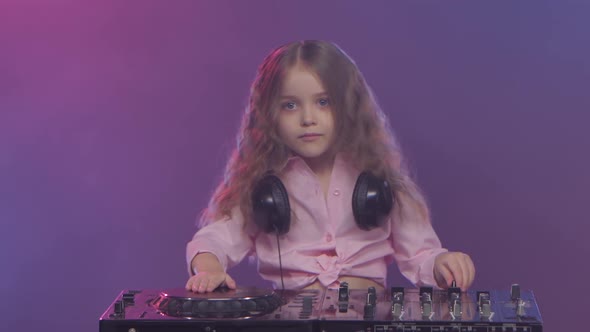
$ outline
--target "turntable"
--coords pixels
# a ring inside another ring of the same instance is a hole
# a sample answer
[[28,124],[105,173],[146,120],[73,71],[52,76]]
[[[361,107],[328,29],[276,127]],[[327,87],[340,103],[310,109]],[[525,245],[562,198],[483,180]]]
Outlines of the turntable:
[[322,292],[318,290],[294,291],[277,291],[252,288],[231,289],[222,288],[210,293],[198,294],[182,289],[160,290],[128,290],[121,292],[117,299],[107,310],[100,319],[100,332],[144,332],[167,331],[204,331],[208,332],[241,331],[245,332],[254,331],[314,331],[314,323],[319,318],[317,310],[322,299]]

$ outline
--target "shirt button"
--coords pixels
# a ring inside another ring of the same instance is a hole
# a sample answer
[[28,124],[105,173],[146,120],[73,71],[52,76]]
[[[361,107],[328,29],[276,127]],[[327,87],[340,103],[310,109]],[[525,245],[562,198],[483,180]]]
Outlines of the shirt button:
[[333,238],[331,234],[327,234],[325,238],[325,239],[327,242],[331,242]]
[[335,196],[339,196],[340,195],[340,191],[338,190],[334,190],[333,195]]

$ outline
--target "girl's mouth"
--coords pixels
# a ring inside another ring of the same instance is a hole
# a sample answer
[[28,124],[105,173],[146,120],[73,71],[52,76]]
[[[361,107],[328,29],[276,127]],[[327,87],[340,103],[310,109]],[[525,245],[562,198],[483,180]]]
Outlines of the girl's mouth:
[[302,140],[307,142],[316,140],[317,139],[322,136],[321,134],[317,133],[308,133],[301,135],[298,137]]

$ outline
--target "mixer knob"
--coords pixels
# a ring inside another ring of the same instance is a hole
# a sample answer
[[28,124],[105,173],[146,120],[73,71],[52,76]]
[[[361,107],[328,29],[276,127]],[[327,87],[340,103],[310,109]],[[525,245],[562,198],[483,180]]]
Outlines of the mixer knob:
[[403,310],[404,300],[404,288],[402,287],[391,287],[391,292],[392,310],[392,314],[394,317],[400,319],[403,314],[404,308]]
[[429,293],[431,298],[432,298],[433,291],[433,287],[420,287],[419,290],[420,295],[424,293]]
[[432,314],[432,303],[431,294],[427,292],[425,292],[421,294],[420,299],[420,305],[422,313],[423,318],[429,318]]
[[374,319],[376,303],[376,291],[375,287],[369,287],[368,290],[367,294],[366,303],[364,307],[364,319],[369,320],[370,320]]
[[525,303],[522,299],[518,299],[517,301],[516,310],[516,314],[518,317],[522,317],[526,316],[525,307]]
[[339,312],[347,312],[349,299],[349,292],[348,283],[344,282],[340,285],[338,293],[338,300]]
[[303,299],[302,308],[301,312],[304,314],[311,314],[313,310],[313,297],[309,296],[304,296]]
[[490,292],[486,291],[477,291],[476,293],[476,297],[478,305],[478,306],[482,306],[481,305],[484,300],[490,300]]
[[480,306],[480,313],[481,317],[486,318],[490,318],[492,313],[491,312],[491,304],[489,300],[483,300]]
[[452,315],[455,318],[460,318],[462,314],[462,306],[460,300],[454,300],[452,303],[451,309]]
[[404,297],[404,293],[405,291],[403,287],[391,287],[391,296],[392,300],[397,301],[395,300],[403,301]]
[[367,303],[371,303],[369,304],[374,305],[376,304],[376,300],[377,294],[376,296],[376,291],[375,287],[369,287],[368,290],[367,299]]
[[343,301],[348,302],[349,298],[349,292],[348,283],[346,282],[342,282],[339,287],[338,296],[338,301]]
[[422,317],[425,318],[430,318],[430,317],[432,314],[432,303],[430,302],[425,302],[421,304]]
[[397,303],[393,303],[392,306],[392,313],[393,317],[397,318],[397,319],[401,318],[401,317],[403,313],[403,307],[401,304]]
[[449,287],[447,291],[448,291],[449,298],[452,298],[453,296],[453,294],[459,294],[460,296],[461,290],[459,287],[456,287],[456,282],[457,281],[453,280],[451,286],[452,287]]
[[364,307],[364,314],[363,318],[366,320],[370,320],[374,319],[375,311],[375,306],[369,303],[367,303]]
[[512,284],[511,287],[511,292],[510,292],[512,301],[513,300],[517,300],[520,299],[521,295],[520,286],[519,284]]
[[449,310],[454,319],[456,318],[460,318],[462,313],[461,296],[461,289],[458,287],[456,287],[456,282],[457,281],[453,280],[451,285],[446,292],[448,292]]

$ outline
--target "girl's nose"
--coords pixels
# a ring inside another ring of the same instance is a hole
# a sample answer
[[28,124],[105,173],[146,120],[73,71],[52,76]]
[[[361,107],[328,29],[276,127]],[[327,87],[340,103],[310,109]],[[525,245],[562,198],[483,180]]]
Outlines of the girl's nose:
[[313,107],[312,107],[307,106],[302,109],[301,116],[301,125],[304,126],[308,126],[315,125],[316,123],[315,113],[314,112]]

